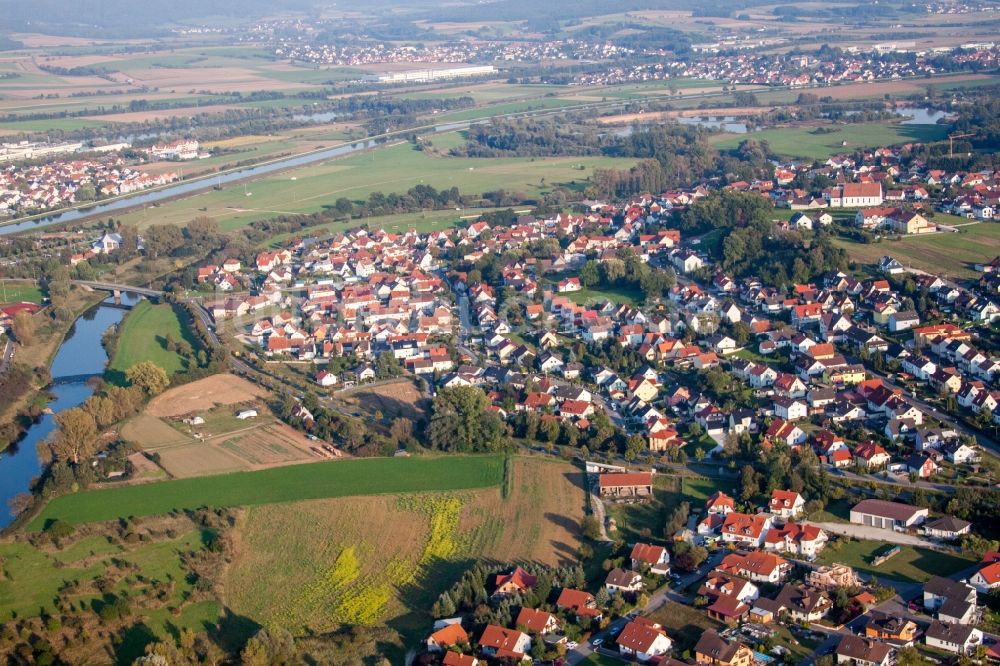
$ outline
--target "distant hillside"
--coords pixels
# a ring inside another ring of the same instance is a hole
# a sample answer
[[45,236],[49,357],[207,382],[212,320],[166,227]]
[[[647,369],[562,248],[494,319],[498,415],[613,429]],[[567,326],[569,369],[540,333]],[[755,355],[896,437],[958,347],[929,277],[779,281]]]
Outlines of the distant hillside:
[[31,2],[17,2],[2,0],[0,4],[0,32],[29,32],[99,38],[153,37],[164,33],[167,26],[180,23],[209,23],[213,20],[238,18],[249,19],[271,15],[281,11],[306,11],[321,4],[304,0],[173,0],[169,2],[135,2],[131,0],[75,0],[71,3],[66,0],[38,0]]

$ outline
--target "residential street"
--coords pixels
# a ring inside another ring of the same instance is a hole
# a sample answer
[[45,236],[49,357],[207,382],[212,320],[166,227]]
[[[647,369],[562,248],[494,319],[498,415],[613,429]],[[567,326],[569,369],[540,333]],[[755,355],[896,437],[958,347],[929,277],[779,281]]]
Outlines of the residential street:
[[[704,563],[694,572],[682,576],[676,584],[668,579],[658,590],[651,595],[648,602],[639,614],[644,615],[649,615],[661,608],[669,601],[685,604],[690,604],[690,599],[683,594],[677,591],[685,589],[705,576],[720,563],[725,555],[725,551],[717,551],[710,554]],[[593,635],[590,641],[580,643],[576,649],[568,652],[566,656],[568,663],[572,665],[578,664],[594,653],[593,640],[601,640],[601,648],[618,634],[627,622],[626,618],[620,618],[610,624],[608,628]]]
[[1000,444],[991,438],[967,426],[963,423],[939,410],[934,406],[917,397],[913,396],[907,388],[892,381],[885,375],[868,367],[865,367],[871,374],[881,379],[889,387],[899,389],[902,393],[901,398],[908,404],[922,410],[963,435],[969,435],[975,437],[979,445],[995,454],[1000,455]]

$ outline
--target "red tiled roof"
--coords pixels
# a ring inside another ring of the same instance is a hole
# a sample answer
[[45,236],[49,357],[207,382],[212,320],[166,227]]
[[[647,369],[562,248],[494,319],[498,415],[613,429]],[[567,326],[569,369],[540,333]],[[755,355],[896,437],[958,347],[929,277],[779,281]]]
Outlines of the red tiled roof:
[[497,651],[499,656],[500,651],[516,654],[513,650],[522,635],[522,632],[505,628],[495,625],[488,625],[485,629],[479,641],[481,647],[488,647],[493,648]]
[[544,611],[524,607],[520,611],[515,621],[515,626],[520,627],[524,627],[531,632],[540,633],[544,632],[551,619],[553,618],[552,614]]
[[460,623],[456,623],[448,625],[433,633],[430,637],[436,644],[442,647],[448,647],[460,643],[469,643],[469,636]]
[[653,565],[659,563],[665,551],[664,547],[647,544],[637,543],[634,547],[631,553],[631,559]]
[[648,486],[652,485],[652,472],[635,472],[633,473],[608,473],[599,475],[599,482],[600,488],[608,488],[628,486]]
[[628,623],[624,628],[616,641],[619,645],[638,653],[647,653],[659,637],[666,637],[667,635],[659,625],[641,616]]

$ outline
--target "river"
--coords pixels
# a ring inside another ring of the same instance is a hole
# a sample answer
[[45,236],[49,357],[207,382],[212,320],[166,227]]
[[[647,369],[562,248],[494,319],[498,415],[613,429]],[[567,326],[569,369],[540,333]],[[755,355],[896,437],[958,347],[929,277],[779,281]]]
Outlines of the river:
[[[31,483],[43,470],[43,465],[37,454],[37,446],[46,440],[55,428],[54,414],[80,405],[95,391],[82,377],[103,375],[108,358],[102,345],[102,335],[107,329],[121,321],[127,311],[98,304],[76,320],[54,358],[51,369],[54,384],[48,389],[53,397],[48,406],[52,413],[47,413],[29,427],[21,439],[0,453],[0,528],[5,527],[14,519],[7,504],[12,497],[29,490]],[[122,302],[135,303],[140,297],[123,294]]]

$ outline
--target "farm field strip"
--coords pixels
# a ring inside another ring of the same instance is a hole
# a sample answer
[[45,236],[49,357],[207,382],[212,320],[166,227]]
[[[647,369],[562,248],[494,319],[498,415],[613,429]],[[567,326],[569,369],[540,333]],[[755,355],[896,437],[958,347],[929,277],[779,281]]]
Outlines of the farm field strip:
[[233,507],[324,498],[393,493],[461,490],[500,485],[503,461],[497,456],[452,456],[428,458],[359,459],[294,465],[263,470],[194,478],[85,492],[55,498],[30,524],[29,529],[40,530],[51,520],[58,519],[73,524],[105,521],[131,516],[149,516],[205,506]]

